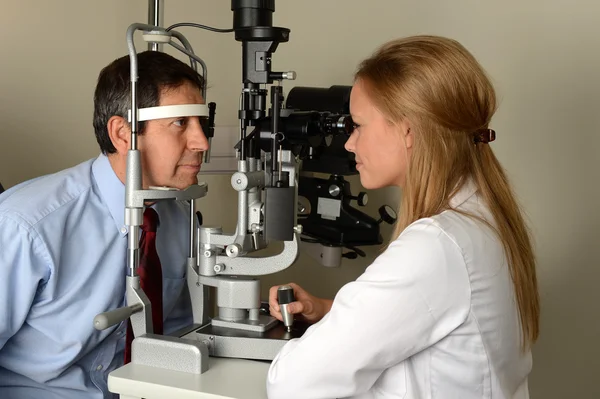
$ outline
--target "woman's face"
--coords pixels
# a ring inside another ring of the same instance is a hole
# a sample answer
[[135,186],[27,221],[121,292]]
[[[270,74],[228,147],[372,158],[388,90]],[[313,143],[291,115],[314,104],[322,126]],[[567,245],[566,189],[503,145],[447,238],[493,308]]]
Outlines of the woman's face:
[[350,112],[355,125],[354,130],[345,145],[346,150],[355,154],[357,169],[360,175],[361,184],[367,189],[375,189],[390,186],[396,186],[403,187],[405,181],[408,158],[412,144],[412,136],[407,122],[403,122],[397,125],[391,123],[374,105],[369,98],[363,81],[358,78],[352,89],[350,99]]

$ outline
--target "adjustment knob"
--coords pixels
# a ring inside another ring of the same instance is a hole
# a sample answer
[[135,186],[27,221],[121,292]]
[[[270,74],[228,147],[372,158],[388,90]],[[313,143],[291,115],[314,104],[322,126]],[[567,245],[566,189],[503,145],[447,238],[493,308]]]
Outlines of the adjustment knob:
[[356,200],[359,206],[363,206],[367,205],[368,201],[368,194],[365,192],[361,192],[357,195],[359,196],[349,196],[349,198]]
[[365,192],[360,192],[357,199],[357,202],[359,206],[365,206],[368,202],[368,194]]
[[280,308],[284,324],[288,332],[290,332],[294,321],[294,316],[289,312],[288,307],[289,304],[295,301],[294,291],[292,287],[288,285],[284,285],[279,287],[277,293],[278,301]]
[[388,205],[384,205],[379,208],[380,219],[377,221],[378,224],[384,221],[389,224],[393,224],[395,223],[397,219],[397,215],[395,211]]
[[337,197],[339,196],[341,192],[341,188],[337,185],[335,184],[333,184],[329,186],[328,190],[329,194],[333,197]]
[[283,72],[282,75],[283,79],[291,80],[295,80],[297,75],[295,71],[289,71],[287,72]]
[[234,244],[231,244],[226,247],[226,252],[227,256],[231,258],[235,258],[241,253],[242,249],[242,247],[238,244]]

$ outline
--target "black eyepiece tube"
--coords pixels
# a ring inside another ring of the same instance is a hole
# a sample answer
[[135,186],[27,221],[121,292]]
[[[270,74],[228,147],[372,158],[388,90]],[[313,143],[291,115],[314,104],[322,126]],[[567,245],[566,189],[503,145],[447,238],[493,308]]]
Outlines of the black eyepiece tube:
[[232,0],[231,5],[231,9],[234,13],[234,29],[258,26],[272,26],[272,15],[275,10],[275,0]]

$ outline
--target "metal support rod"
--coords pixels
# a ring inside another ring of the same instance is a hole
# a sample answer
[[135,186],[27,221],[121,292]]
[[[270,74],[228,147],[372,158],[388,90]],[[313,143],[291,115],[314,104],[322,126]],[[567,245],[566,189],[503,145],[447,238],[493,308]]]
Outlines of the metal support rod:
[[134,42],[134,35],[135,31],[149,28],[149,25],[137,24],[131,24],[128,29],[126,35],[130,60],[130,70],[131,92],[131,113],[130,117],[131,129],[131,150],[137,150],[137,145],[138,118],[137,109],[137,82],[138,78],[137,55]]
[[[185,49],[192,53],[194,53],[193,49],[190,43],[184,35],[177,31],[173,30],[169,31],[173,37],[177,38],[183,45]],[[197,73],[198,71],[197,62],[193,59],[195,58],[190,57],[190,65]],[[203,65],[203,76],[206,76],[206,67],[207,66]]]
[[240,145],[239,149],[240,153],[240,160],[246,160],[246,142],[245,144],[246,136],[246,130],[248,123],[244,116],[241,115],[241,113],[247,111],[248,107],[250,94],[250,88],[246,87],[246,84],[240,96],[239,106],[240,114]]
[[[180,33],[175,31],[171,31],[172,35],[177,38],[183,43],[185,47],[183,47],[172,41],[169,42],[170,45],[186,55],[200,64],[202,68],[202,75],[204,79],[204,84],[202,88],[202,97],[206,100],[207,74],[207,67],[204,61],[199,57],[191,51],[191,46],[185,37]],[[189,46],[189,50],[185,48]]]
[[278,158],[277,153],[279,141],[279,124],[281,101],[281,97],[282,90],[281,86],[276,85],[271,87],[272,118],[272,149],[271,153],[272,177],[273,175],[271,184],[275,185],[275,171],[277,169],[281,175],[281,170],[278,170],[277,158]]
[[[238,192],[238,211],[237,236],[243,236],[247,234],[248,230],[248,190],[246,189]],[[243,172],[248,172],[248,160],[238,160],[238,171]]]
[[131,277],[137,276],[137,269],[139,265],[139,233],[140,227],[131,225],[130,224],[128,234],[128,264],[127,275]]
[[137,148],[138,120],[137,93],[138,69],[137,65],[138,63],[134,40],[134,34],[136,30],[144,30],[152,29],[152,26],[143,24],[133,24],[128,27],[126,37],[130,61],[131,103],[130,121],[131,125],[131,136],[130,149],[127,156],[127,172],[125,186],[125,201],[126,205],[125,214],[125,220],[129,228],[128,235],[128,252],[127,256],[128,264],[128,276],[133,277],[137,277],[137,269],[139,265],[139,230],[143,219],[142,212],[142,208],[138,208],[132,205],[135,191],[142,190],[142,179],[140,154]]
[[189,215],[190,219],[190,238],[189,257],[194,259],[195,255],[195,237],[196,225],[195,221],[196,217],[195,212],[195,200],[193,199],[191,200],[190,201],[190,211]]
[[[164,18],[162,12],[163,0],[148,0],[148,24],[150,25],[162,27]],[[153,51],[160,51],[162,46],[157,43],[148,43],[148,50]]]
[[[137,150],[137,140],[138,126],[137,103],[137,75],[134,81],[134,76],[132,72],[131,85],[131,135],[130,150]],[[135,69],[137,70],[137,66]]]

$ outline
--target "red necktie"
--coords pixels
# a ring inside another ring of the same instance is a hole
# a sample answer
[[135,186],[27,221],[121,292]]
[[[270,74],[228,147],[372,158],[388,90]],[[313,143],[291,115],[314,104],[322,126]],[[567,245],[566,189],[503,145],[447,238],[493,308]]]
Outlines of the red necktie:
[[[146,208],[143,217],[143,223],[141,227],[142,232],[139,245],[140,257],[138,272],[140,279],[140,286],[150,301],[152,309],[152,317],[154,334],[163,334],[163,328],[162,282],[162,271],[159,257],[156,248],[156,232],[159,220],[158,215],[154,209],[150,208]],[[131,343],[134,337],[130,320],[128,320],[125,354],[125,365],[131,361]]]

